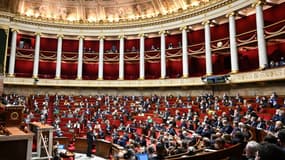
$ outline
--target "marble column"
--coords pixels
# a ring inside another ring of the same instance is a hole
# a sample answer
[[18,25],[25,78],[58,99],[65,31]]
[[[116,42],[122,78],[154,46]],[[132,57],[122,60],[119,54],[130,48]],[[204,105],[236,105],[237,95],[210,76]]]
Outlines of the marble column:
[[187,26],[183,26],[185,27],[181,27],[180,29],[182,32],[182,57],[183,73],[183,78],[187,78],[188,76],[189,71],[187,70],[189,70],[188,67],[189,66],[188,63],[188,49],[187,34]]
[[40,47],[40,39],[41,33],[37,32],[36,35],[35,50],[34,54],[34,58],[33,73],[33,78],[38,78],[39,64]]
[[256,10],[256,14],[257,38],[258,47],[259,65],[260,69],[262,69],[268,67],[268,61],[266,47],[266,43],[264,33],[264,27],[263,10],[263,5],[265,2],[261,0],[257,1],[256,2],[254,5]]
[[14,75],[15,62],[16,56],[17,39],[17,36],[18,30],[16,29],[12,29],[12,36],[11,45],[10,56],[9,65],[9,69],[8,76],[13,77]]
[[77,79],[80,80],[82,79],[82,75],[83,59],[83,46],[84,36],[79,36],[78,39],[79,37],[79,42],[78,55],[78,59],[77,74]]
[[166,77],[166,52],[165,43],[165,39],[166,31],[160,31],[159,33],[161,37],[161,46],[160,44],[161,52],[161,79],[165,79]]
[[104,36],[100,36],[99,39],[99,56],[98,71],[98,80],[103,80],[103,62],[104,64],[103,60],[104,56],[103,58],[104,54]]
[[140,40],[140,52],[139,67],[139,72],[140,74],[139,79],[143,80],[145,77],[145,62],[144,55],[145,49],[144,42],[145,38],[145,34],[141,33],[143,34],[139,34]]
[[212,62],[211,47],[211,43],[210,26],[210,21],[207,20],[202,23],[204,25],[205,39],[205,50],[206,66],[206,75],[209,76],[213,74],[212,66]]
[[57,52],[56,67],[56,74],[55,79],[60,79],[61,75],[61,64],[62,48],[62,41],[64,36],[62,35],[57,35],[58,40],[57,43]]
[[233,73],[237,73],[239,71],[238,56],[237,48],[236,37],[236,31],[235,16],[235,12],[234,12],[227,14],[228,19],[229,17],[229,30],[230,44],[230,48],[231,64],[231,72]]
[[122,35],[120,36],[119,37],[120,41],[119,56],[119,80],[123,80],[124,78],[124,36]]

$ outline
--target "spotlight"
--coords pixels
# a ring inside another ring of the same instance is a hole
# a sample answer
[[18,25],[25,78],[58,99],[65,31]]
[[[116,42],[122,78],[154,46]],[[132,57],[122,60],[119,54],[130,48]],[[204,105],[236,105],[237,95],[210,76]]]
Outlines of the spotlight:
[[36,83],[40,80],[38,78],[34,78],[34,84],[38,84]]

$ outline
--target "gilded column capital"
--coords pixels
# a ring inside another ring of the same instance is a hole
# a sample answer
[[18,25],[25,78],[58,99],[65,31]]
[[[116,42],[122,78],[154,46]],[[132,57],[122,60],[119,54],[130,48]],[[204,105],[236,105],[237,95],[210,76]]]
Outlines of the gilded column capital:
[[140,37],[146,37],[148,35],[144,33],[141,33],[137,35]]
[[232,12],[231,12],[227,14],[226,15],[227,19],[228,18],[232,16],[236,16],[238,14],[234,11]]
[[98,37],[99,40],[103,39],[104,41],[105,37],[104,35],[101,35],[99,36]]
[[264,0],[256,0],[252,5],[253,8],[257,6],[262,6],[267,3],[266,2],[265,0]]
[[126,37],[123,35],[119,35],[118,38],[120,39],[124,39]]
[[15,32],[19,33],[19,29],[13,28],[10,30],[13,32]]
[[204,20],[202,23],[202,25],[206,25],[210,24],[210,20]]
[[79,39],[84,39],[85,38],[84,35],[80,35],[76,37]]
[[161,35],[164,34],[168,34],[168,31],[164,30],[158,32],[160,36]]
[[57,36],[55,37],[60,38],[64,38],[64,35],[62,34],[57,34]]
[[184,30],[187,30],[189,28],[187,26],[183,26],[178,29],[182,31]]
[[35,32],[36,37],[37,36],[41,36],[43,34],[40,32]]

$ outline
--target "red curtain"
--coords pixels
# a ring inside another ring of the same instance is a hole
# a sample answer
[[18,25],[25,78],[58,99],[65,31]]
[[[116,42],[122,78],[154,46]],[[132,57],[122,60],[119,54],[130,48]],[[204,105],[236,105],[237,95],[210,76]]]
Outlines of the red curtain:
[[50,61],[40,60],[39,65],[39,77],[42,78],[53,78],[55,77],[56,69],[56,61]]
[[56,51],[57,49],[57,39],[53,38],[49,38],[41,37],[40,44],[40,50],[45,51]]
[[160,60],[156,60],[154,61],[148,60],[150,61],[146,61],[145,64],[145,75],[146,79],[153,79],[160,78],[161,76],[161,65]]
[[257,48],[253,49],[250,49],[242,48],[238,51],[239,53],[239,62],[240,70],[243,71],[247,71],[251,70],[256,69],[259,67],[258,52]]
[[285,42],[282,42],[284,43],[280,43],[278,46],[278,49],[281,56],[285,57]]
[[271,24],[278,21],[283,20],[285,19],[284,9],[285,7],[285,3],[281,3],[283,4],[273,6],[270,8],[264,11],[264,19],[265,25],[270,24]]
[[113,44],[116,48],[116,49],[118,52],[119,54],[119,50],[120,44],[119,40],[105,40],[104,43],[104,51],[107,52],[111,50],[112,50],[112,49]]
[[18,77],[32,77],[33,71],[33,60],[17,59],[16,58],[15,65],[15,75]]
[[256,28],[256,21],[255,14],[253,15],[244,17],[240,19],[236,20],[236,33],[239,34],[252,30],[255,30]]
[[79,40],[73,40],[63,39],[62,46],[62,51],[65,52],[78,52],[79,44]]
[[104,68],[103,76],[105,80],[117,80],[119,75],[119,63],[117,62],[104,62],[104,65],[103,70]]
[[230,72],[229,68],[226,68],[225,65],[225,56],[223,55],[219,55],[213,54],[215,55],[212,55],[213,72],[215,74],[224,74]]
[[155,48],[160,48],[160,37],[155,37],[153,38],[145,38],[145,43],[144,41],[145,45],[145,51],[150,51],[153,44]]
[[140,40],[138,39],[132,39],[130,40],[125,40],[125,51],[127,52],[131,52],[132,51],[132,47],[135,47],[136,51],[139,52],[140,46]]
[[135,80],[139,78],[139,61],[134,61],[130,62],[125,62],[124,69],[124,78],[128,80]]
[[171,42],[173,46],[173,48],[178,48],[179,46],[179,41],[182,45],[182,34],[178,34],[176,35],[167,35],[166,38],[166,48],[168,48],[168,46]]
[[98,78],[98,62],[84,62],[83,65],[83,79],[94,80]]
[[53,78],[55,77],[56,69],[56,61],[52,61],[40,60],[39,65],[39,77],[44,78]]
[[275,61],[279,61],[280,59],[280,52],[278,50],[278,44],[274,43],[276,44],[271,44],[267,45],[267,52],[269,63],[271,60]]
[[182,69],[183,71],[182,66],[183,68],[182,63],[182,59],[180,58],[173,59],[169,58],[167,61],[167,77],[172,78],[178,78],[182,76],[183,74]]
[[98,53],[99,51],[99,41],[91,40],[84,40],[84,48],[85,52],[88,52],[86,53],[90,52],[94,52]]
[[229,27],[228,23],[223,24],[219,25],[218,25],[214,27],[211,27],[211,41],[212,41],[224,38],[229,37]]
[[66,79],[76,79],[77,77],[77,62],[68,62],[62,61],[61,64],[61,78]]
[[188,32],[187,35],[188,41],[188,45],[191,45],[200,43],[204,43],[205,40],[204,35],[204,29],[200,29],[200,30]]
[[205,75],[206,71],[205,57],[204,56],[198,57],[194,57],[192,56],[190,60],[191,60],[190,75],[191,76],[201,76]]

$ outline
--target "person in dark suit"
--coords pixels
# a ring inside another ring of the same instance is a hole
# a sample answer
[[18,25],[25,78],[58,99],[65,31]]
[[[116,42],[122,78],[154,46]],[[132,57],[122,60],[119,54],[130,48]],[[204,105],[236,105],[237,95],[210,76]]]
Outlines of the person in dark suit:
[[92,157],[92,154],[91,156],[92,152],[92,148],[94,139],[94,135],[92,129],[93,128],[88,128],[87,137],[87,146],[88,144],[87,149],[87,157]]

